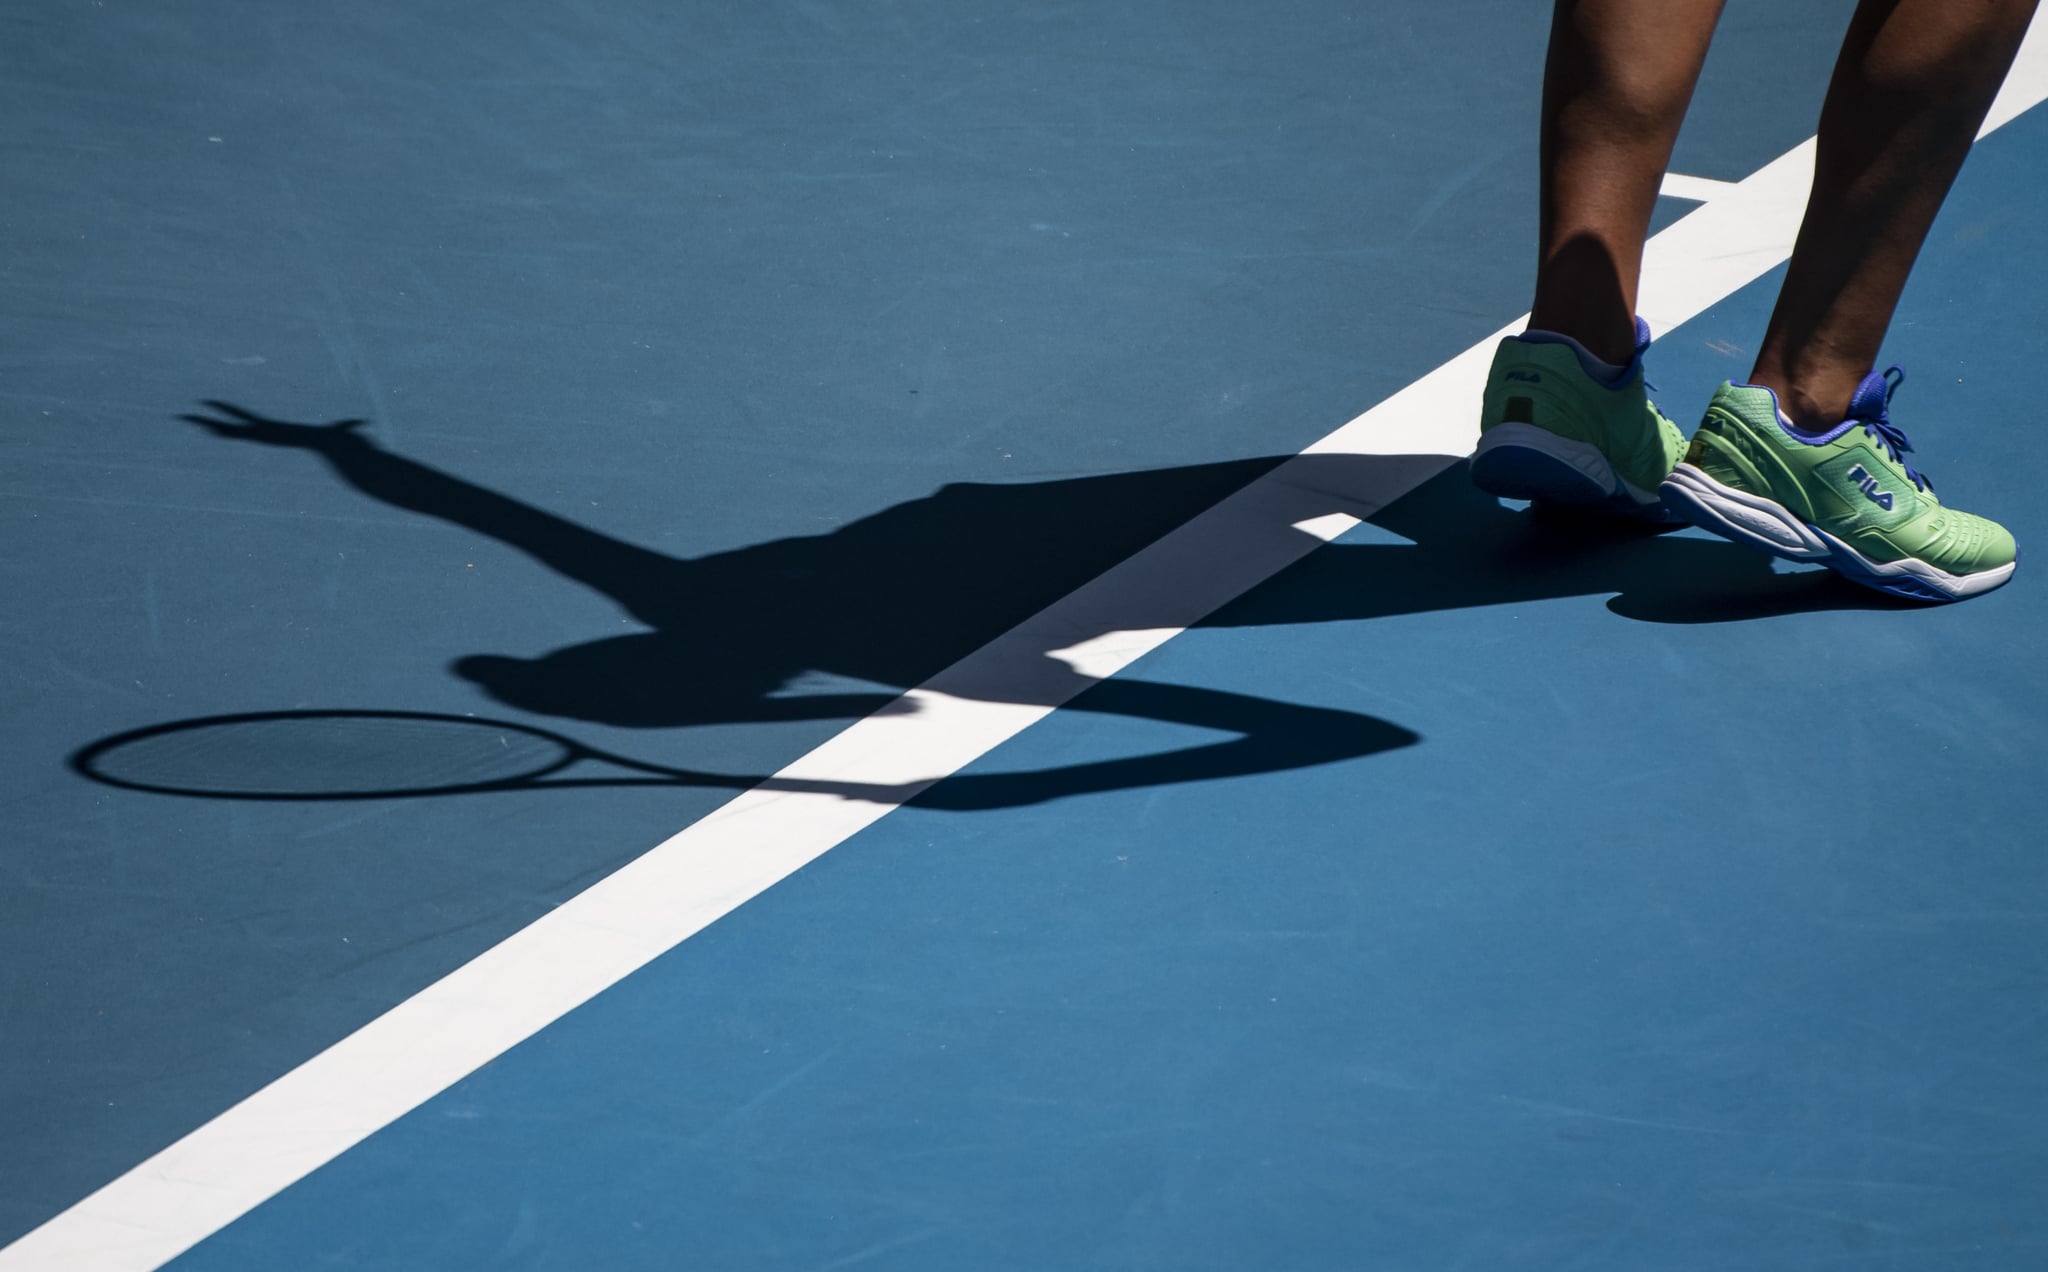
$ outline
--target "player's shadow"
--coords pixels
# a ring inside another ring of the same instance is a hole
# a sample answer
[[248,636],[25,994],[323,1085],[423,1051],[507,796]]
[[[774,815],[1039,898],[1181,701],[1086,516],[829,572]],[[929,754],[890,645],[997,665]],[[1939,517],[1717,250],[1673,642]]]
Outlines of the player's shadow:
[[[368,498],[450,522],[518,549],[560,575],[615,600],[644,630],[581,642],[535,656],[493,651],[462,657],[450,669],[502,704],[542,716],[648,729],[745,722],[859,717],[893,702],[893,692],[787,693],[794,680],[818,672],[901,689],[918,685],[1280,463],[1273,457],[1023,484],[955,484],[825,533],[682,559],[631,544],[379,447],[355,420],[315,426],[274,420],[220,402],[185,418],[221,438],[309,450]],[[1410,543],[1335,544],[1312,553],[1285,578],[1213,616],[1216,625],[1336,621],[1558,597],[1610,595],[1614,612],[1651,621],[1698,622],[1888,602],[1822,574],[1777,574],[1762,555],[1712,539],[1665,536],[1509,509],[1473,490],[1458,465],[1369,519]],[[1028,674],[974,685],[974,696],[1042,704],[1066,700],[1083,710],[1221,731],[1234,737],[1185,749],[1035,772],[962,776],[932,789],[919,802],[951,808],[1008,806],[1079,793],[1278,770],[1368,755],[1420,740],[1402,726],[1353,712],[1134,678],[1090,679],[1047,651]],[[1330,513],[1360,510],[1359,498],[1387,484],[1386,466],[1443,465],[1439,457],[1326,456],[1298,459],[1270,513],[1278,530]],[[1067,632],[1067,646],[1102,633]]]

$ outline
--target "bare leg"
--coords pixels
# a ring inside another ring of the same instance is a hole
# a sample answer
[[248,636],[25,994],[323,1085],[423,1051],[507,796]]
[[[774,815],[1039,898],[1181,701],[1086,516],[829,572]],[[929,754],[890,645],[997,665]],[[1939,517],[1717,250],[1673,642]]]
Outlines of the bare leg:
[[1842,421],[1860,379],[1871,370],[1913,262],[2016,52],[2038,0],[1862,0],[1849,27],[1822,110],[1814,187],[1787,274],[1753,372],[1752,382],[1774,388],[1786,413],[1799,426],[1820,430]]
[[1633,357],[1635,304],[1644,243],[1659,187],[1724,0],[1557,0],[1551,31],[1543,94],[1539,267],[1531,327],[1571,335],[1598,358],[1621,365]]

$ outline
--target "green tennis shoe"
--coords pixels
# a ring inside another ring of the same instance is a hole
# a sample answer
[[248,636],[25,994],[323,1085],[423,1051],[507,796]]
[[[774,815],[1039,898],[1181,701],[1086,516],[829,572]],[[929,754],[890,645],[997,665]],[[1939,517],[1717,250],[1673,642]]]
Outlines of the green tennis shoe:
[[1617,515],[1654,521],[1678,521],[1664,506],[1657,491],[1686,448],[1682,432],[1651,403],[1642,368],[1651,333],[1638,318],[1635,357],[1623,368],[1606,368],[1569,337],[1537,330],[1503,339],[1496,352],[1483,397],[1480,440],[1470,462],[1470,476],[1481,489],[1498,496],[1595,509]]
[[1724,382],[1711,403],[1686,455],[1661,487],[1666,506],[1704,529],[1790,560],[1823,563],[1858,583],[1900,596],[1936,602],[1958,601],[2007,583],[2017,566],[2014,537],[1995,521],[1942,506],[1927,479],[1904,461],[1911,442],[1888,418],[1889,403],[1904,374],[1897,367],[1865,377],[1852,398],[1848,419],[1823,434],[1798,431],[1779,411],[1772,389]]

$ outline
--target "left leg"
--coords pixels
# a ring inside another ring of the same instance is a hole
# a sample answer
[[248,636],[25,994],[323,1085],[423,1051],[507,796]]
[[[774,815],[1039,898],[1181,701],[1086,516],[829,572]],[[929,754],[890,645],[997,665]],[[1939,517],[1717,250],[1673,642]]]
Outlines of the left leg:
[[1682,435],[1648,401],[1641,360],[1649,339],[1634,311],[1645,237],[1662,177],[1721,11],[1722,0],[1558,0],[1553,15],[1542,98],[1537,280],[1529,330],[1499,346],[1482,406],[1481,436],[1470,470],[1476,484],[1494,495],[1592,507],[1653,520],[1667,519],[1656,489],[1683,449]]

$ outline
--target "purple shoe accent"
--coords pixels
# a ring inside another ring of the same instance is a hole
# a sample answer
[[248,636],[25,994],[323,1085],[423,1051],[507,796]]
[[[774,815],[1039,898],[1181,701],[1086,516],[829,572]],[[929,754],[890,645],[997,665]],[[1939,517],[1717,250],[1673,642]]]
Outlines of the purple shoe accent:
[[1793,440],[1805,445],[1815,446],[1828,444],[1861,423],[1855,419],[1847,419],[1825,431],[1816,433],[1804,430],[1793,424],[1783,410],[1775,390],[1765,385],[1731,382],[1731,387],[1760,390],[1768,394],[1772,402],[1774,418],[1781,432]]
[[[1852,397],[1847,413],[1849,420],[1888,420],[1888,406],[1890,398],[1898,383],[1903,383],[1903,371],[1895,366],[1883,373],[1871,372],[1862,379]],[[1897,382],[1892,381],[1891,376],[1896,372],[1899,378]]]
[[1595,356],[1577,339],[1563,333],[1531,328],[1514,337],[1530,344],[1562,344],[1573,350],[1587,376],[1597,382],[1616,389],[1629,384],[1642,369],[1644,357],[1652,341],[1649,325],[1639,315],[1635,320],[1636,343],[1631,361],[1618,367]]

